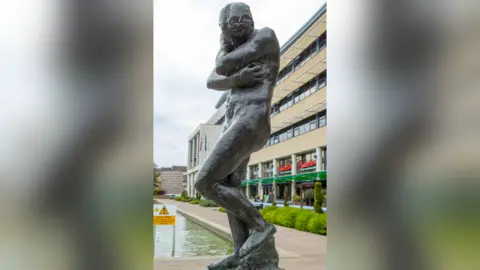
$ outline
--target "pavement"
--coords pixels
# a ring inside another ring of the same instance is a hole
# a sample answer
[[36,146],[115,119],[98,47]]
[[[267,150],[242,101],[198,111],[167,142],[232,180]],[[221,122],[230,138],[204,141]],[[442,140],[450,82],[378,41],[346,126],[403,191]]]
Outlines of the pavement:
[[[308,270],[313,269],[326,270],[326,245],[327,237],[284,227],[277,226],[277,232],[275,235],[276,245],[280,258],[280,268],[288,270]],[[230,234],[227,214],[218,211],[217,208],[207,208],[187,203],[170,200],[162,200],[163,203],[177,205],[177,211],[192,219],[195,219],[197,223],[201,223],[212,228],[221,234],[229,236]],[[184,257],[186,258],[164,259],[155,259],[154,266],[154,270],[204,270],[208,264],[218,261],[223,257]]]

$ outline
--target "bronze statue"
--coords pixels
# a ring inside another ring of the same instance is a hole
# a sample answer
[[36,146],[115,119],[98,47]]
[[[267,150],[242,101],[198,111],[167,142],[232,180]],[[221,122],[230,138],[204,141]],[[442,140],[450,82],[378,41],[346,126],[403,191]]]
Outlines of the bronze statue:
[[245,177],[248,162],[251,154],[261,149],[270,137],[270,112],[272,96],[279,70],[280,48],[275,32],[269,28],[255,29],[252,15],[249,6],[243,3],[235,2],[227,5],[220,11],[221,45],[216,58],[216,64],[207,81],[207,88],[222,91],[230,91],[226,101],[225,128],[214,148],[204,162],[197,175],[195,186],[198,192],[227,210],[234,243],[234,254],[215,264],[209,266],[209,269],[225,269],[248,270],[259,269],[263,270],[278,269],[278,256],[274,242],[275,226],[268,223],[246,197],[241,190],[241,182]]

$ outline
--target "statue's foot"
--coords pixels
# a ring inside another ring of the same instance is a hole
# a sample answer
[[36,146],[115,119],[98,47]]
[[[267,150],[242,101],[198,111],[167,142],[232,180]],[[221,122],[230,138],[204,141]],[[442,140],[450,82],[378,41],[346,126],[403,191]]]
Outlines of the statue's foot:
[[232,267],[239,263],[240,259],[240,258],[238,255],[238,253],[235,253],[230,255],[218,262],[211,264],[206,268],[209,270],[214,270],[227,269]]
[[276,233],[276,228],[273,224],[269,224],[264,227],[256,230],[253,230],[249,237],[246,241],[241,248],[239,252],[239,257],[243,257],[244,256],[253,250],[257,248],[263,243]]

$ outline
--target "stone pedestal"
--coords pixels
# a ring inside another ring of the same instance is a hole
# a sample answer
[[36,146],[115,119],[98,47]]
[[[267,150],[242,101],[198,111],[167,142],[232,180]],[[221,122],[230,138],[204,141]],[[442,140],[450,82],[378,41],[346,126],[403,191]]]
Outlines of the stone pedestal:
[[255,249],[241,257],[239,263],[236,264],[229,267],[220,267],[208,268],[205,270],[285,270],[278,267],[279,261],[279,256],[276,250],[275,245],[275,240],[273,236],[271,236],[259,246]]

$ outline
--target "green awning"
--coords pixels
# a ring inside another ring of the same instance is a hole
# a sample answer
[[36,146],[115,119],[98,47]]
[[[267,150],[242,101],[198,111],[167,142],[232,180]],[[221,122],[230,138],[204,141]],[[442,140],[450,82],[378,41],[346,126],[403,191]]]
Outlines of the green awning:
[[284,176],[281,176],[275,177],[275,182],[278,183],[286,183],[292,181],[293,177],[294,176],[288,175]]
[[316,172],[299,174],[295,175],[294,178],[296,182],[311,181],[318,179],[319,180],[326,180],[327,172],[325,171],[319,171],[321,172]]
[[261,178],[261,183],[264,184],[271,184],[273,183],[275,178],[263,178],[262,180]]
[[255,184],[257,184],[261,181],[258,179],[254,179],[252,180],[248,180],[248,184],[250,185]]
[[248,185],[246,184],[250,185],[254,185],[259,183],[260,179],[254,179],[252,180],[243,180],[241,183],[241,185],[244,187]]
[[286,183],[291,181],[302,182],[320,180],[326,180],[327,176],[327,171],[319,171],[321,172],[317,172],[303,173],[295,175],[291,175],[279,176],[271,178],[256,179],[250,180],[246,180],[242,181],[242,186],[246,186],[248,181],[248,185],[252,185],[257,184],[260,182],[263,184],[268,185],[274,183],[272,182],[281,183]]

